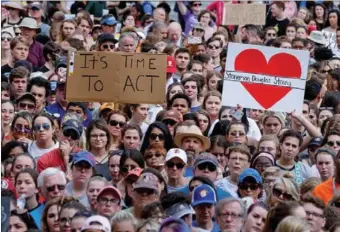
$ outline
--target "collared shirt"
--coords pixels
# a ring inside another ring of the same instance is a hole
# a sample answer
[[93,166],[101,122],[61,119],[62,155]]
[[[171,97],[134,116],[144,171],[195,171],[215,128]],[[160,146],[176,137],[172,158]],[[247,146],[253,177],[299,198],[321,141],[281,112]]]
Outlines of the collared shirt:
[[29,49],[29,53],[28,56],[27,61],[31,63],[33,67],[42,67],[46,63],[45,59],[43,55],[43,45],[40,43],[34,40],[34,42],[30,45]]

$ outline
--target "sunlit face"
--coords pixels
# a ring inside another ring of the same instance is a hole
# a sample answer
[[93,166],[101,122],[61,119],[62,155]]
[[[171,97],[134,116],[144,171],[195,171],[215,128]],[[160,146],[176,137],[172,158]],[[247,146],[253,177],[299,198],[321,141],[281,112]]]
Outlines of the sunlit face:
[[277,151],[277,147],[274,141],[268,140],[266,141],[262,141],[258,146],[259,151],[263,151],[268,152],[274,156],[275,158]]
[[28,229],[26,224],[17,216],[13,216],[15,215],[11,216],[10,215],[9,224],[9,232],[26,232],[27,230]]
[[84,36],[88,36],[91,30],[91,28],[88,21],[84,19],[82,19],[79,25],[79,27],[82,31],[84,35]]
[[10,42],[13,38],[12,36],[7,33],[2,33],[1,36],[1,47],[3,51],[11,49],[10,48]]
[[183,70],[187,69],[188,66],[190,61],[190,57],[188,53],[179,53],[175,56],[176,68],[179,70]]
[[36,100],[36,106],[39,107],[43,106],[46,101],[46,96],[45,98],[46,90],[44,87],[41,87],[34,85],[31,87],[31,91],[30,91],[35,98]]
[[247,218],[244,225],[244,231],[250,232],[254,232],[263,231],[265,223],[265,222],[268,212],[267,210],[261,207],[257,206],[255,206],[251,212],[247,215]]
[[183,115],[187,114],[190,110],[188,103],[185,99],[181,98],[176,98],[173,102],[173,103],[171,107],[172,109],[176,109],[177,110]]
[[149,144],[152,145],[156,144],[162,147],[164,147],[165,136],[163,132],[163,131],[158,128],[156,128],[156,127],[152,129],[149,137]]
[[129,36],[126,37],[121,40],[123,41],[120,41],[119,45],[120,51],[125,52],[134,52],[136,48],[137,44],[137,43],[133,37]]
[[133,225],[130,221],[126,220],[127,221],[122,221],[118,223],[113,224],[113,226],[112,231],[115,232],[135,232],[135,229]]
[[231,153],[229,156],[228,165],[230,173],[230,174],[234,175],[239,176],[244,170],[245,169],[249,167],[249,157],[245,154],[238,152],[231,152]]
[[211,13],[206,13],[202,15],[201,14],[200,22],[203,24],[201,25],[208,26],[209,24],[211,19],[210,14]]
[[186,151],[187,155],[191,155],[200,154],[198,153],[202,152],[203,146],[202,141],[195,137],[187,137],[182,140],[181,149],[184,149],[182,150]]
[[65,22],[63,23],[62,32],[65,37],[66,38],[70,37],[75,31],[76,27],[73,23],[67,22]]
[[167,173],[169,179],[178,179],[182,176],[183,176],[185,169],[185,163],[180,159],[176,157],[166,162],[165,169]]
[[291,160],[295,158],[299,151],[299,147],[300,147],[298,138],[293,137],[286,137],[280,146],[281,150],[281,158],[287,160]]
[[50,120],[46,117],[40,116],[35,119],[33,127],[34,133],[36,140],[45,141],[51,140],[53,138],[54,130],[53,126]]
[[221,108],[221,98],[217,96],[209,96],[206,101],[205,104],[205,109],[208,111],[209,115],[216,117],[218,115]]
[[266,36],[265,34],[266,41],[270,40],[271,39],[275,39],[277,35],[276,31],[272,29],[270,29],[266,31]]
[[107,144],[109,139],[105,131],[97,128],[93,128],[93,129],[90,133],[90,141],[91,149],[101,149],[105,147],[106,147]]
[[242,214],[242,210],[241,206],[239,202],[234,201],[224,205],[221,209],[220,211],[220,215],[216,215],[216,221],[221,231],[240,231],[244,224],[244,220],[241,215]]
[[322,152],[318,154],[316,158],[316,166],[320,174],[322,180],[324,181],[328,179],[334,175],[335,167],[334,160],[330,154],[323,152]]
[[198,91],[197,82],[195,81],[188,81],[184,84],[185,94],[192,100],[197,99]]
[[131,129],[126,131],[122,139],[123,144],[125,149],[139,149],[141,141],[141,139],[137,130],[133,129]]
[[199,126],[203,134],[208,128],[209,124],[209,120],[205,115],[201,114],[197,114],[197,115],[199,122]]
[[28,120],[25,119],[21,117],[19,117],[15,120],[14,124],[12,134],[14,138],[15,139],[17,140],[21,138],[27,137],[31,137],[31,129],[32,129],[31,125]]
[[323,110],[319,113],[318,120],[318,125],[321,127],[322,126],[324,121],[332,117],[333,117],[333,113],[329,110]]
[[207,47],[207,53],[213,58],[215,58],[219,56],[221,52],[222,49],[220,41],[215,40],[215,41],[210,42]]
[[147,116],[148,116],[149,106],[148,104],[142,104],[138,105],[135,109],[132,109],[132,115],[133,113],[132,117],[137,121],[142,121],[146,120]]
[[325,12],[323,7],[319,6],[316,6],[315,9],[315,13],[317,17],[318,18],[322,18],[323,17]]
[[1,114],[2,122],[4,126],[8,126],[12,123],[14,116],[15,111],[14,109],[14,105],[12,103],[8,102],[7,103],[3,103],[1,106]]
[[273,117],[269,116],[265,121],[263,126],[265,136],[267,134],[278,135],[282,128],[282,126],[280,121],[277,117]]
[[95,208],[97,198],[98,194],[102,188],[104,188],[106,184],[104,181],[98,180],[93,180],[89,182],[88,188],[86,194],[89,202],[92,208]]
[[169,100],[171,100],[173,96],[179,93],[183,93],[183,88],[181,86],[177,85],[176,85],[172,87],[169,93]]
[[126,124],[126,119],[123,115],[119,114],[112,114],[109,119],[108,124],[109,129],[111,134],[114,138],[119,138],[121,137],[121,133],[122,127],[123,126]]
[[22,156],[18,157],[12,167],[12,174],[14,177],[18,173],[23,169],[26,168],[30,168],[34,169],[34,164],[32,158],[31,158],[27,156]]
[[329,22],[331,27],[337,27],[338,25],[338,15],[334,12],[335,13],[330,13],[328,17],[329,18]]
[[124,22],[125,27],[126,26],[130,26],[134,27],[135,25],[135,20],[133,16],[131,15],[127,16],[127,17]]
[[288,26],[286,29],[286,36],[290,39],[292,40],[293,39],[296,37],[296,28],[293,26]]
[[106,192],[101,194],[97,197],[97,201],[96,208],[98,214],[105,216],[110,218],[111,217],[117,212],[121,209],[120,203],[120,199],[117,198],[113,193],[104,191]]
[[254,119],[257,123],[259,123],[264,113],[264,111],[259,109],[251,109],[250,108],[249,113],[250,118]]
[[77,218],[73,218],[71,222],[71,228],[72,232],[80,232],[82,227],[83,226],[86,219],[86,217],[75,217]]
[[222,79],[215,75],[209,79],[208,84],[208,90],[217,90],[217,85],[219,80],[220,80]]
[[198,63],[194,63],[192,66],[190,71],[193,73],[202,75],[203,71],[203,65],[202,65]]
[[58,232],[60,231],[59,218],[59,214],[61,207],[59,205],[55,204],[50,207],[47,212],[47,225],[48,231],[54,232]]
[[60,227],[60,231],[67,232],[71,232],[71,222],[73,217],[76,213],[79,210],[72,208],[65,208],[67,209],[63,209],[60,213],[60,221],[59,223]]
[[233,118],[231,114],[230,109],[226,109],[221,113],[220,120],[227,120],[231,121]]
[[292,44],[289,42],[282,42],[280,46],[280,48],[292,49],[290,48],[292,48]]
[[36,194],[39,192],[31,175],[27,173],[22,173],[17,176],[15,184],[17,194],[20,196],[24,195],[25,197],[25,199],[31,199],[32,197],[36,197]]
[[149,149],[144,155],[144,159],[146,162],[147,166],[152,168],[159,169],[159,168],[164,166],[165,158],[165,156],[160,152],[155,149]]
[[333,149],[334,151],[338,152],[340,149],[340,136],[335,134],[333,135],[329,135],[327,138],[327,146]]
[[301,28],[301,27],[297,29],[297,32],[296,37],[299,38],[306,39],[307,37],[307,32],[305,28]]
[[305,20],[307,16],[307,10],[304,8],[300,8],[300,10],[298,12],[298,18],[303,19],[301,20]]
[[247,140],[245,128],[245,126],[241,124],[235,124],[231,126],[229,132],[227,136],[227,140],[231,143],[245,143]]
[[24,78],[13,78],[13,79],[11,83],[11,89],[13,93],[16,97],[23,95],[26,91],[28,82],[26,77],[22,77]]

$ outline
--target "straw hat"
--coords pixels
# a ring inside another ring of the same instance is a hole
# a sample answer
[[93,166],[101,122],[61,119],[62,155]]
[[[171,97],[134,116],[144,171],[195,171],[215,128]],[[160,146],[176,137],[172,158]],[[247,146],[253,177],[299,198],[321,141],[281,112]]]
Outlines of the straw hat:
[[19,10],[23,11],[25,10],[23,6],[20,4],[16,2],[5,2],[7,3],[3,3],[2,6],[7,9],[10,8]]
[[199,139],[202,143],[203,146],[203,150],[207,150],[210,146],[210,141],[207,137],[203,136],[202,132],[201,131],[198,126],[194,125],[192,126],[188,126],[185,131],[184,133],[176,134],[174,141],[177,147],[182,147],[182,140],[187,137],[193,137]]

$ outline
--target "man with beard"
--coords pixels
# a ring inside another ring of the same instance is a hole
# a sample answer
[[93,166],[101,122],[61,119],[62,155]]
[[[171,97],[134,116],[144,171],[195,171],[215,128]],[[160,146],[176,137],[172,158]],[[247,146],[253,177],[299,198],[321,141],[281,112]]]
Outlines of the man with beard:
[[303,199],[302,204],[303,207],[306,212],[307,218],[306,217],[307,222],[311,227],[311,232],[322,232],[326,221],[325,220],[324,213],[325,205],[322,200],[318,198],[311,195],[306,195],[308,196]]
[[202,152],[206,150],[210,147],[210,141],[207,137],[203,136],[201,131],[197,125],[188,123],[190,124],[184,124],[177,128],[176,133],[175,139],[174,139],[176,146],[180,148],[186,152],[188,160],[187,163],[187,168],[186,168],[184,176],[189,177],[193,176],[193,168],[195,156]]
[[176,49],[175,56],[176,68],[177,70],[173,77],[174,78],[178,80],[181,80],[181,77],[184,72],[187,71],[190,61],[190,54],[188,49],[183,47]]
[[340,190],[340,150],[337,154],[335,161],[335,174],[334,178],[330,178],[330,179],[316,186],[313,192],[314,195],[322,200],[326,205],[332,199],[336,192]]

